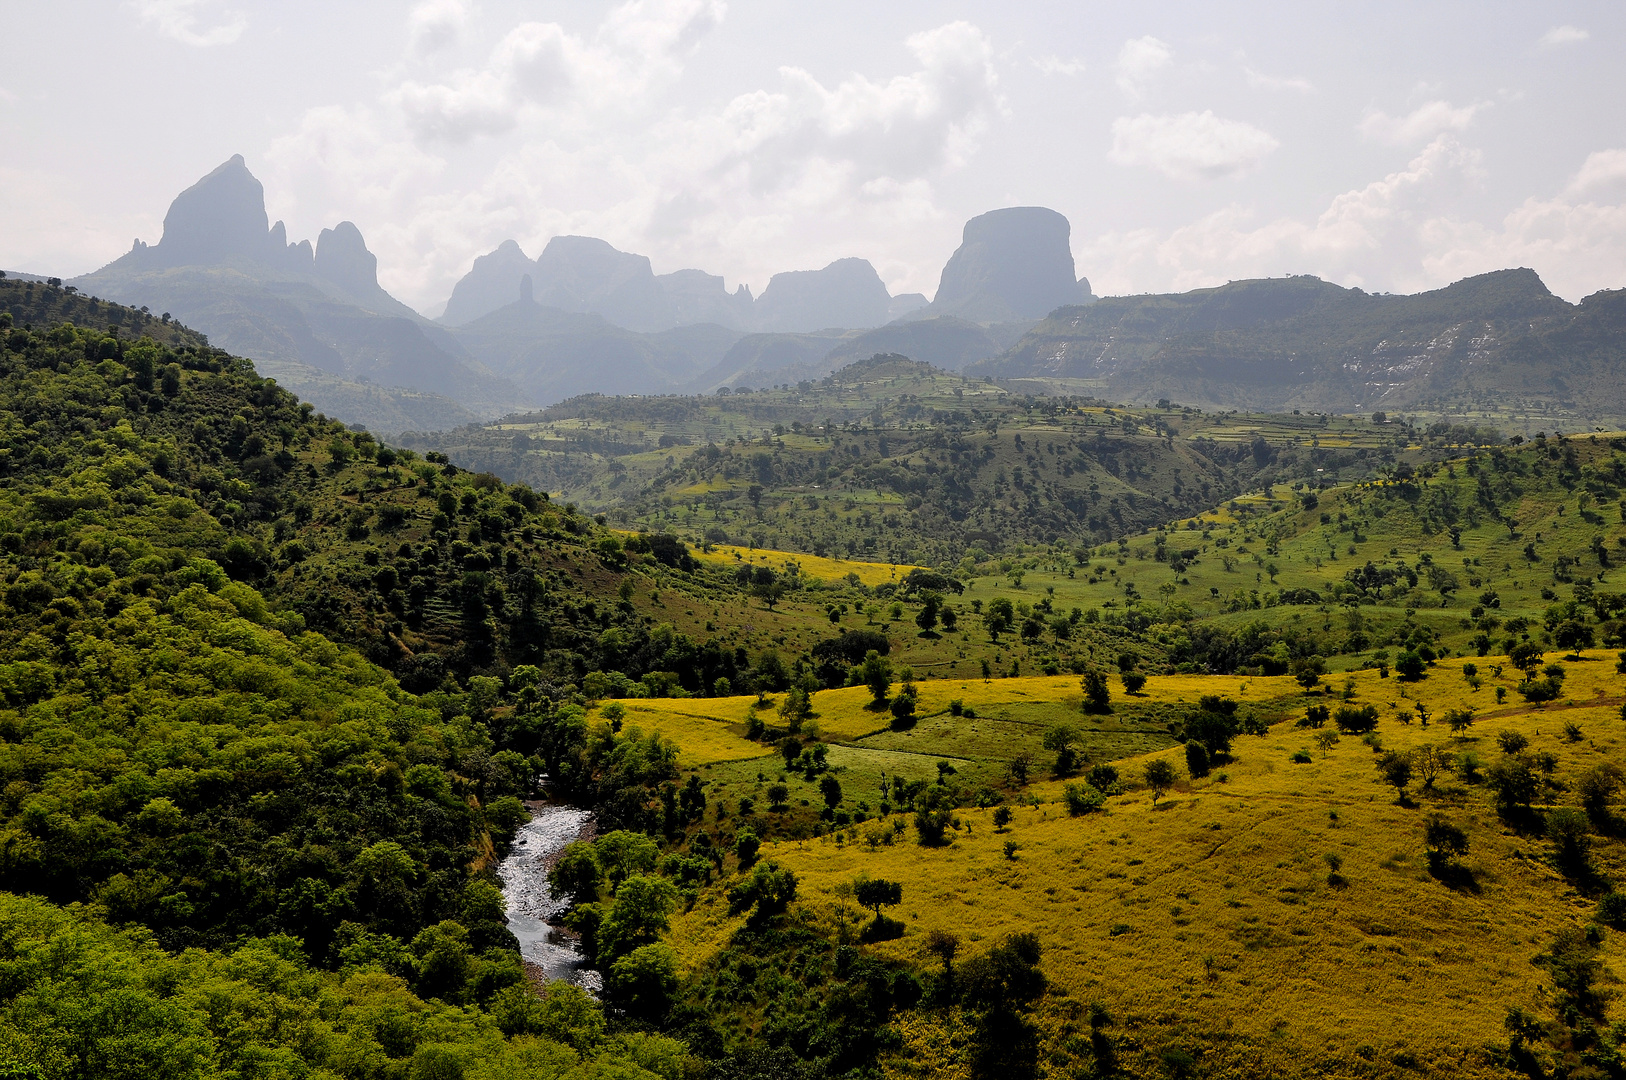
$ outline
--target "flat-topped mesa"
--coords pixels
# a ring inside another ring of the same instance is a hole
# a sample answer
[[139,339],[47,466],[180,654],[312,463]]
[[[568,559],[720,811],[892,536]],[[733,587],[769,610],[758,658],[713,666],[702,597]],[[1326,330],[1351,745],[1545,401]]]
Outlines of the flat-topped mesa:
[[1039,319],[1062,305],[1085,303],[1091,297],[1087,281],[1076,278],[1070,243],[1070,224],[1065,216],[1044,207],[1013,207],[990,211],[966,222],[962,243],[945,266],[929,315],[951,315],[983,323]]
[[879,326],[888,321],[892,298],[871,264],[865,259],[843,258],[815,271],[792,271],[774,275],[756,303],[755,318],[760,329],[772,332],[804,332],[835,327],[860,328]]

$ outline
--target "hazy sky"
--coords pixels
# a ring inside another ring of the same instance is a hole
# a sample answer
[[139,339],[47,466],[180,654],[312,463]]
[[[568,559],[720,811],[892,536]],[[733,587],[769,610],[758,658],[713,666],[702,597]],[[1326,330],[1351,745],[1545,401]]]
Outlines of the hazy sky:
[[126,252],[134,236],[155,242],[172,196],[235,152],[244,154],[293,239],[350,218],[380,258],[380,280],[401,299],[433,315],[473,258],[512,236],[534,257],[555,233],[591,234],[652,258],[657,274],[693,265],[760,290],[771,274],[853,255],[870,258],[894,292],[932,292],[966,218],[1001,205],[1045,204],[1072,220],[1074,257],[1099,294],[1185,289],[1250,276],[1310,273],[1373,290],[1410,292],[1501,266],[1529,265],[1567,299],[1626,283],[1626,5],[1607,3],[1146,4],[663,0],[580,2],[292,0],[8,0],[6,65],[0,67],[0,266],[71,276]]

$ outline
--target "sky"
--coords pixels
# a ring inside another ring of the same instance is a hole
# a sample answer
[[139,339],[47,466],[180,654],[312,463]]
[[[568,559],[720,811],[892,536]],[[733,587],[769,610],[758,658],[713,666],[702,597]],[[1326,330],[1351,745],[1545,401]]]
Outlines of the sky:
[[1416,292],[1499,267],[1529,266],[1569,301],[1626,282],[1626,5],[1605,3],[1170,3],[638,0],[629,3],[327,0],[7,0],[8,61],[0,70],[0,267],[69,276],[96,269],[142,240],[157,242],[171,198],[236,152],[243,154],[292,240],[351,219],[378,256],[381,284],[432,317],[475,257],[512,237],[533,258],[553,234],[589,234],[650,257],[657,274],[694,266],[762,291],[772,273],[869,258],[893,293],[932,293],[968,217],[1005,205],[1047,205],[1070,218],[1075,261],[1098,295],[1187,290],[1241,278],[1306,273],[1371,291]]

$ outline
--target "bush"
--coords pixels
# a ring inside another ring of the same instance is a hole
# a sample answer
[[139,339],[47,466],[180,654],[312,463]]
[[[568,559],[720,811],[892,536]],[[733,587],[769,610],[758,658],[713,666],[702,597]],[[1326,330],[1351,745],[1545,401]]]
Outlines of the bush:
[[1088,784],[1068,784],[1064,789],[1064,800],[1070,816],[1080,816],[1100,809],[1104,803],[1105,797],[1103,793]]
[[1311,763],[1313,759],[1310,753],[1304,750],[1298,750],[1291,755],[1290,760],[1294,763]]
[[1139,694],[1146,684],[1148,676],[1137,672],[1129,672],[1122,675],[1122,680],[1126,694],[1133,695]]
[[1430,868],[1437,873],[1445,869],[1453,859],[1467,852],[1469,844],[1465,832],[1437,813],[1430,816],[1425,824],[1425,845]]
[[1549,813],[1546,822],[1546,834],[1555,846],[1554,861],[1565,874],[1571,876],[1583,875],[1588,871],[1590,862],[1590,835],[1588,818],[1581,811],[1568,807],[1561,807]]
[[1504,730],[1497,735],[1498,745],[1503,752],[1509,754],[1517,754],[1522,752],[1529,746],[1529,739],[1521,733],[1510,730]]
[[1611,890],[1600,899],[1595,917],[1598,922],[1616,929],[1626,928],[1626,894]]
[[[1528,810],[1539,788],[1540,781],[1530,759],[1524,754],[1506,755],[1486,772],[1486,780],[1494,792],[1498,810],[1505,815],[1520,810]],[[1466,767],[1467,761],[1466,754],[1463,761]]]
[[1376,729],[1379,714],[1376,706],[1367,705],[1362,707],[1340,706],[1336,711],[1333,718],[1340,731],[1352,734],[1368,733]]
[[1090,785],[1100,791],[1111,794],[1116,792],[1119,780],[1119,773],[1115,767],[1105,762],[1092,767],[1087,776],[1087,780]]

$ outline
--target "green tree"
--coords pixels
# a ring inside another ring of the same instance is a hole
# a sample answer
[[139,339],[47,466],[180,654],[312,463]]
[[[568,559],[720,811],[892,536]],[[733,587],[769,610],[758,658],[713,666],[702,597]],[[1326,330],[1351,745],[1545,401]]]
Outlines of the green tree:
[[881,916],[880,907],[885,906],[895,906],[901,903],[903,888],[900,883],[878,878],[861,878],[854,882],[854,898],[857,903],[872,910],[878,922]]
[[1176,775],[1171,764],[1165,758],[1156,758],[1146,765],[1144,774],[1146,785],[1152,789],[1155,804],[1175,782]]
[[1409,649],[1400,654],[1396,659],[1395,668],[1403,680],[1414,681],[1421,678],[1426,670],[1426,663],[1416,651]]
[[1091,669],[1084,674],[1081,680],[1081,686],[1083,693],[1083,708],[1086,713],[1107,713],[1111,711],[1109,687],[1106,678],[1098,671]]
[[1460,857],[1468,851],[1469,843],[1466,833],[1439,814],[1431,814],[1425,824],[1424,837],[1428,861],[1431,871],[1437,874],[1444,872],[1456,858]]
[[869,689],[877,705],[886,702],[892,681],[892,668],[890,662],[877,651],[872,649],[866,653],[862,668],[862,678],[864,683]]
[[668,927],[668,920],[679,899],[676,886],[664,877],[637,875],[625,879],[616,891],[615,901],[599,930],[597,962],[601,968],[630,953],[639,946],[655,944]]
[[605,974],[604,987],[607,999],[635,1020],[656,1022],[667,1013],[676,997],[679,985],[679,957],[670,946],[659,943],[639,946],[612,964]]
[[1081,737],[1081,733],[1075,725],[1067,722],[1060,722],[1053,725],[1047,729],[1043,737],[1043,747],[1056,753],[1054,768],[1055,775],[1059,777],[1071,776],[1076,770],[1078,763],[1075,745]]
[[1383,754],[1378,760],[1376,766],[1384,782],[1397,789],[1397,798],[1404,804],[1406,787],[1410,784],[1414,768],[1412,755],[1407,753],[1392,751]]

